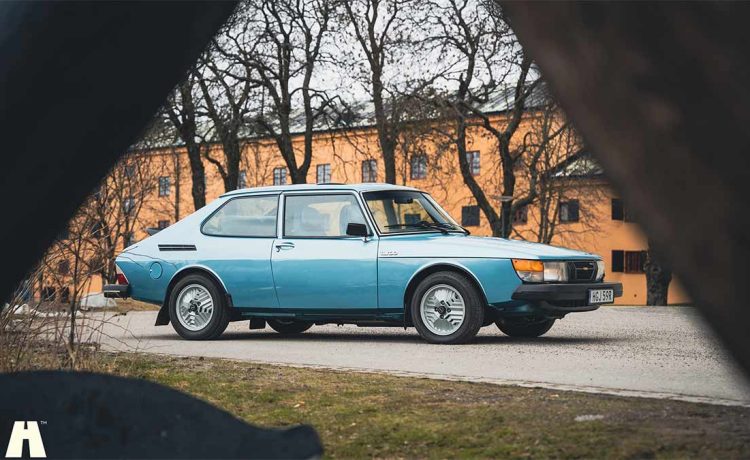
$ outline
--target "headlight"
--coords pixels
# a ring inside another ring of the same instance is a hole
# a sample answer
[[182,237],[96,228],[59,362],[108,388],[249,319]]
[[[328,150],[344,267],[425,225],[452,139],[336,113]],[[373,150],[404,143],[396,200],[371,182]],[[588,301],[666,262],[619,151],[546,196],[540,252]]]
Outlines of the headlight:
[[520,279],[525,282],[563,282],[567,281],[567,266],[566,262],[544,262],[536,260],[518,259],[513,259],[512,263]]
[[545,282],[564,282],[568,280],[567,271],[567,266],[566,262],[543,262],[544,270],[543,278]]
[[605,264],[602,260],[598,260],[597,262],[596,260],[597,267],[597,271],[596,280],[599,281],[603,279],[605,274]]

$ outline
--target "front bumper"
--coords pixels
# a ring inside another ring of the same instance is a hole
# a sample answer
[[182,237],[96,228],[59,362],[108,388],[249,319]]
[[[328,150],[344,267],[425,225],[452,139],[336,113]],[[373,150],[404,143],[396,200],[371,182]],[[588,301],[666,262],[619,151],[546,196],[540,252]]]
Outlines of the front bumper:
[[594,289],[613,289],[615,298],[622,296],[623,291],[621,283],[555,283],[523,284],[516,289],[512,295],[512,299],[517,300],[522,300],[534,302],[545,302],[568,309],[578,307],[585,307],[588,303],[589,290]]
[[111,285],[104,285],[102,290],[105,298],[126,298],[130,296],[129,289],[129,285],[109,284]]

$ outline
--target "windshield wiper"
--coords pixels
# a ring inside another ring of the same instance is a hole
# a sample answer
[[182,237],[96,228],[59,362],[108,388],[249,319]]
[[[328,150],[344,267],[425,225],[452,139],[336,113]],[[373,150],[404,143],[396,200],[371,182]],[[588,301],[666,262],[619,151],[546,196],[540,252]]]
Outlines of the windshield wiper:
[[421,228],[432,229],[437,230],[444,234],[448,234],[450,230],[455,230],[455,227],[453,225],[444,223],[432,223],[425,221],[421,221],[413,223],[395,224],[384,226],[387,228],[393,228],[397,227],[402,228],[406,227]]

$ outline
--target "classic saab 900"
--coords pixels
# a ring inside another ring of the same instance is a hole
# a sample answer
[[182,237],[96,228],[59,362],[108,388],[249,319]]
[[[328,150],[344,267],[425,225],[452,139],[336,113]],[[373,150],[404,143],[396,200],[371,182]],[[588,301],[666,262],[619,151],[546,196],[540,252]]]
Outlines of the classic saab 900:
[[426,193],[413,188],[381,184],[340,185],[340,184],[261,187],[230,192],[177,223],[129,247],[117,257],[117,284],[104,286],[107,297],[128,297],[161,305],[155,325],[170,324],[185,339],[212,339],[218,337],[231,321],[249,320],[251,329],[270,327],[282,334],[300,334],[314,325],[333,323],[366,326],[414,327],[430,343],[459,343],[471,340],[483,326],[495,325],[506,334],[515,337],[537,337],[548,331],[555,321],[569,313],[591,311],[623,294],[621,284],[604,282],[605,268],[600,256],[552,246],[507,239],[471,236]]

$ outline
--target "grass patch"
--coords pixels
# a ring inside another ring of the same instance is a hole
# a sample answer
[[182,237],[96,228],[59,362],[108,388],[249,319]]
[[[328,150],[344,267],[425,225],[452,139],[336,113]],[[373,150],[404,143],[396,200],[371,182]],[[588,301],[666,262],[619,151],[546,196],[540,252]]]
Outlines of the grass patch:
[[750,409],[672,401],[631,398],[494,385],[286,367],[223,360],[127,354],[102,355],[102,369],[120,375],[147,379],[173,387],[208,401],[251,423],[266,426],[282,426],[301,423],[311,424],[318,430],[329,458],[379,457],[462,458],[490,457],[643,458],[750,458]]

